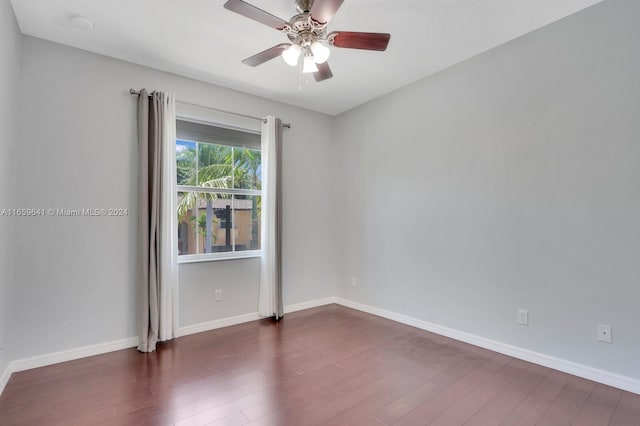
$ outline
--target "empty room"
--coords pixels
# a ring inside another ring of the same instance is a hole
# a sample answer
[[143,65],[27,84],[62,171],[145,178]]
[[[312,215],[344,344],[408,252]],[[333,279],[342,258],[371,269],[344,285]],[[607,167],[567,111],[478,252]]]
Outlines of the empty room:
[[0,425],[583,425],[640,426],[640,1],[621,0],[0,0]]

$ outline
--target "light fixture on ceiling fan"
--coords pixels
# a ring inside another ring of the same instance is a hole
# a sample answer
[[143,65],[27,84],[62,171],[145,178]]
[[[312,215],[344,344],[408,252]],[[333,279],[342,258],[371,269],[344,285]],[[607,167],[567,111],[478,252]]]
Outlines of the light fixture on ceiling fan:
[[327,34],[326,28],[344,0],[295,0],[295,7],[299,13],[295,15],[287,22],[267,12],[241,0],[229,0],[224,4],[225,8],[273,28],[284,33],[288,36],[290,43],[282,43],[241,61],[247,65],[256,67],[280,55],[288,65],[297,66],[301,57],[303,62],[303,73],[313,73],[315,79],[318,83],[334,76],[327,62],[331,52],[329,46],[341,48],[346,48],[382,51],[386,50],[390,39],[390,33],[374,33],[335,31]]

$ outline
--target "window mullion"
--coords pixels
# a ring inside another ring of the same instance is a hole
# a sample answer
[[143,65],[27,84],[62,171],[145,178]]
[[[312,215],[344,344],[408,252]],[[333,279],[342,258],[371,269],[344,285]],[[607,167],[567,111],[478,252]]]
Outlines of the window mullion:
[[199,208],[198,210],[199,194],[195,192],[195,196],[196,202],[193,207],[191,213],[193,218],[194,217],[195,217],[194,224],[193,228],[195,233],[194,237],[195,241],[196,251],[197,254],[201,254],[200,251],[200,242],[199,233],[200,235],[198,217]]
[[183,185],[177,185],[177,191],[188,192],[199,192],[214,193],[223,194],[246,195],[262,195],[262,190],[238,189],[212,188],[202,187]]
[[231,152],[232,157],[231,160],[232,170],[231,168],[232,181],[231,188],[234,188],[234,190],[236,186],[235,183],[235,147],[232,147]]
[[231,234],[232,240],[232,252],[236,252],[236,233],[237,231],[235,221],[235,195],[232,194],[231,203],[231,228],[232,230]]
[[199,145],[197,142],[195,146],[196,148],[196,155],[195,174],[195,185],[198,186],[199,184]]

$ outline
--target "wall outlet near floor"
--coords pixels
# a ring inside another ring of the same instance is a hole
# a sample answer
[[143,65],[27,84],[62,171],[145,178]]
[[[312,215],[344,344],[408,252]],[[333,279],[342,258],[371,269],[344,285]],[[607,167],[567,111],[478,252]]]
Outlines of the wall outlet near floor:
[[215,292],[215,301],[218,302],[222,301],[223,299],[223,294],[221,289],[216,289]]
[[351,277],[351,285],[352,287],[356,287],[357,285],[357,281],[356,277]]
[[517,323],[523,325],[528,326],[528,311],[523,309],[518,309],[517,314]]
[[602,324],[598,324],[597,327],[597,339],[598,341],[611,344],[612,342],[612,328],[610,325]]

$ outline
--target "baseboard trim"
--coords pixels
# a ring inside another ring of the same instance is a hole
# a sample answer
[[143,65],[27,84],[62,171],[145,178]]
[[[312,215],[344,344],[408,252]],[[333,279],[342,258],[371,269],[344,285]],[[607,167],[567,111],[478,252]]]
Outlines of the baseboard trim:
[[132,337],[121,339],[108,342],[71,349],[33,357],[11,361],[10,366],[11,372],[17,372],[50,365],[73,360],[102,354],[119,350],[136,347],[138,343],[138,337]]
[[179,328],[179,336],[184,336],[208,331],[221,328],[258,320],[262,317],[256,312],[231,317],[200,323],[182,327]]
[[11,368],[11,364],[8,364],[0,377],[0,395],[1,395],[5,388],[10,378],[12,373]]
[[518,347],[439,325],[404,315],[341,298],[335,298],[335,303],[350,308],[385,318],[454,339],[510,356],[570,374],[634,393],[640,394],[640,380],[635,379],[585,365]]
[[[179,335],[184,336],[213,330],[225,327],[236,325],[261,319],[262,317],[256,312],[205,322],[182,327],[179,330]],[[301,303],[284,306],[284,310],[285,314],[335,303],[335,297],[324,298]]]
[[285,314],[313,308],[333,304],[337,301],[335,297],[329,297],[327,298],[314,300],[306,302],[285,306],[284,309]]

